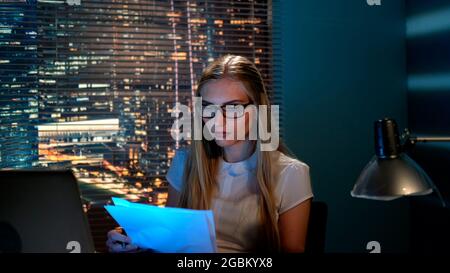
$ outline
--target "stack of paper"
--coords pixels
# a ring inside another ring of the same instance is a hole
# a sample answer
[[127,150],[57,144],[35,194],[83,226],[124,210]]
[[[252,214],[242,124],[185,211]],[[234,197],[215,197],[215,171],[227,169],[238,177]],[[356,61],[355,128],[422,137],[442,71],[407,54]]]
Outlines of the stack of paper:
[[216,244],[215,229],[213,213],[211,210],[195,210],[178,208],[160,207],[144,204],[134,203],[118,198],[112,198],[115,205],[109,205],[105,206],[106,209],[119,224],[123,227],[127,234],[131,239],[133,244],[145,249],[151,249],[159,252],[172,253],[207,253],[216,252]]

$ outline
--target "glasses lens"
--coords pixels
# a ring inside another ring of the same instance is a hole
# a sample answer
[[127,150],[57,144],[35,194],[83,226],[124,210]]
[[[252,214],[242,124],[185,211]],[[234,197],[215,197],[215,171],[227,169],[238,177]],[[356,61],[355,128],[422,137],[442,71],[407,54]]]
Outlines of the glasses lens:
[[203,105],[203,114],[204,118],[214,118],[219,110],[221,112],[222,116],[228,119],[234,119],[239,118],[244,116],[246,107],[252,103],[248,103],[246,104],[233,104],[221,105],[223,106],[208,104],[210,105]]
[[244,116],[245,110],[245,106],[243,105],[228,105],[226,106],[227,107],[223,106],[222,109],[223,112],[225,117],[229,119],[235,119]]

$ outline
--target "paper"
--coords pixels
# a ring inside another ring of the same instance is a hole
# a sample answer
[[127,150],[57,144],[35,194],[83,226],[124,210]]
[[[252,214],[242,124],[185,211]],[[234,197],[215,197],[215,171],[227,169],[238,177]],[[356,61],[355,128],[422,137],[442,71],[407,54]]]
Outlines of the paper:
[[133,244],[145,249],[151,249],[159,252],[168,253],[207,253],[216,252],[216,243],[214,219],[212,210],[196,210],[165,207],[165,208],[152,205],[134,203],[118,198],[112,198],[115,205],[108,205],[104,207],[118,223],[123,227],[127,234],[131,239]]

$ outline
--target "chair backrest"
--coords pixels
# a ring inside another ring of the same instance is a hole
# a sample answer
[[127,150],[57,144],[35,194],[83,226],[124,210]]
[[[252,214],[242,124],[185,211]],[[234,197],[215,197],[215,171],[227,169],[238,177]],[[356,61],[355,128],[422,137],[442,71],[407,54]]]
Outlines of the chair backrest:
[[326,203],[317,201],[313,201],[311,204],[311,208],[309,220],[307,238],[306,237],[305,253],[324,253],[326,236],[326,231],[328,212],[328,208]]

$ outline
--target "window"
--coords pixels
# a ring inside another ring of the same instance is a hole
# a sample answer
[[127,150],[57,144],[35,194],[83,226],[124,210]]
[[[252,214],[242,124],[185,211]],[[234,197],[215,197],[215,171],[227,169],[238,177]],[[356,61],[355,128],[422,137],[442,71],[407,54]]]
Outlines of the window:
[[230,1],[120,0],[0,0],[0,168],[71,168],[77,177],[82,191],[83,200],[89,208],[90,218],[98,248],[103,245],[102,217],[106,217],[102,206],[113,196],[164,206],[167,196],[167,183],[164,178],[175,149],[184,143],[176,143],[169,134],[173,120],[169,111],[177,101],[189,105],[198,78],[208,62],[221,55],[230,53],[246,56],[255,62],[262,73],[272,97],[277,101],[276,91],[280,88],[280,79],[276,77],[278,56],[274,51],[276,32],[273,26],[273,9],[278,4],[271,1],[255,0]]

